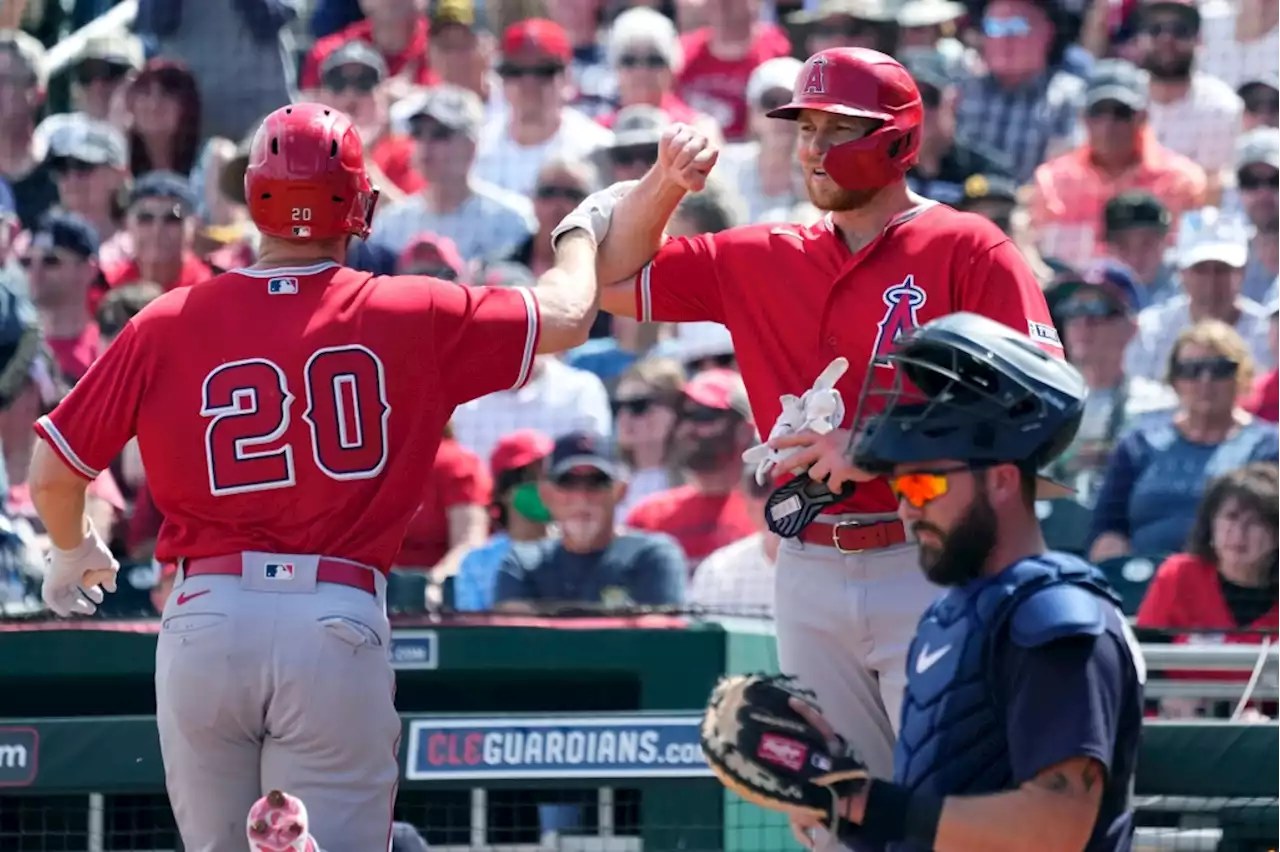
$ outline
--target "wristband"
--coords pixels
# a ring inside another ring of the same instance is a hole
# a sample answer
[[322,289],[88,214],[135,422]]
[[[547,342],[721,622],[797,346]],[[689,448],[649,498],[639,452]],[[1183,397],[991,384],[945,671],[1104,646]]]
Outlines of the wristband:
[[932,850],[935,842],[944,801],[939,797],[914,792],[903,786],[880,780],[872,780],[868,789],[864,818],[861,824],[861,835],[874,842],[884,844],[909,840]]

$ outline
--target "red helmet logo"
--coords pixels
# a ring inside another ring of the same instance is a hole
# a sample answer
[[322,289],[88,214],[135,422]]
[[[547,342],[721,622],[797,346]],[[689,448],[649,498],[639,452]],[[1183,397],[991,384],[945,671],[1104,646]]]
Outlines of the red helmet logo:
[[803,84],[800,88],[801,94],[826,94],[827,90],[825,75],[825,71],[829,61],[824,55],[818,54],[809,62]]

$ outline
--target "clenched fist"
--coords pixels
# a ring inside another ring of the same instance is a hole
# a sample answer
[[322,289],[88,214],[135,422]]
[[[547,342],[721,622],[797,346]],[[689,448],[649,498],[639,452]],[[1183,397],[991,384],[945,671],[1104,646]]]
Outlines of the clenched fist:
[[666,129],[659,144],[657,165],[665,180],[690,192],[700,192],[706,185],[707,177],[718,158],[719,151],[706,135],[689,125],[677,123]]

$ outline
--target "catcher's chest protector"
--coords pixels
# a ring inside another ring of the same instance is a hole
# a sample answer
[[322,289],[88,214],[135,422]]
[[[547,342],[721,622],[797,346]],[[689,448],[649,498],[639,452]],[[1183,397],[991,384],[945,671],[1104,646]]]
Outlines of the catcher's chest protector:
[[[1012,788],[1012,772],[1005,735],[1003,687],[996,683],[994,664],[999,643],[1009,641],[1009,620],[1018,607],[1032,595],[1059,586],[1079,586],[1098,596],[1100,604],[1111,605],[1111,594],[1097,570],[1076,558],[1047,553],[1045,557],[1022,561],[994,577],[949,590],[925,612],[908,655],[908,682],[903,704],[900,733],[895,752],[895,782],[940,796],[989,793]],[[1045,641],[1084,631],[1092,625],[1050,624],[1043,624]]]

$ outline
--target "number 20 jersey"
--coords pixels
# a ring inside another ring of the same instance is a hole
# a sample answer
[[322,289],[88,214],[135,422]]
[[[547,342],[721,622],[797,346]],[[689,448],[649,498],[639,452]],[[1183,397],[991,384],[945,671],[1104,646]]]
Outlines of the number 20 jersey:
[[68,466],[90,480],[111,463],[130,438],[137,435],[151,495],[165,518],[155,552],[161,561],[246,551],[332,555],[387,569],[400,546],[407,523],[417,507],[444,428],[457,405],[492,392],[520,387],[530,377],[540,329],[535,296],[528,289],[469,287],[418,276],[376,277],[327,262],[306,267],[234,271],[160,297],[135,317],[59,406],[34,426]]

